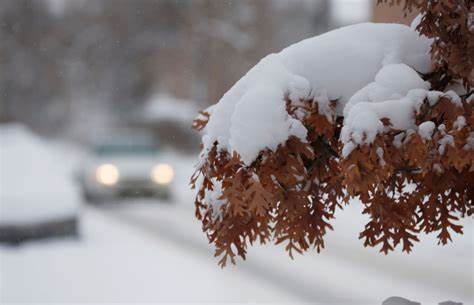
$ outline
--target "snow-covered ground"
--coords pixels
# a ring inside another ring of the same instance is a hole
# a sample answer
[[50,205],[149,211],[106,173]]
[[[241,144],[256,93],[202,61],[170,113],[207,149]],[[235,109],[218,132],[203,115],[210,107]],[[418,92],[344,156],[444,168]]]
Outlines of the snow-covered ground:
[[[269,283],[276,289],[298,297],[301,301],[312,302],[354,304],[379,304],[388,297],[396,295],[419,301],[425,304],[436,304],[441,301],[452,300],[462,301],[466,304],[473,304],[473,229],[471,220],[466,221],[466,231],[464,236],[457,237],[453,244],[443,247],[437,246],[434,238],[425,238],[425,242],[418,244],[412,254],[393,253],[387,256],[378,253],[373,249],[365,249],[357,238],[358,233],[362,228],[364,219],[360,214],[360,208],[355,201],[353,206],[342,212],[334,225],[338,228],[327,235],[327,248],[320,254],[313,252],[297,257],[293,261],[286,255],[281,247],[271,246],[253,247],[249,249],[248,259],[225,269],[238,273],[242,272],[263,282]],[[157,206],[144,201],[133,205],[123,205],[107,211],[123,223],[139,229],[144,233],[155,238],[163,238],[192,251],[203,259],[207,259],[212,256],[213,251],[200,231],[199,225],[193,218],[193,211],[182,206]]]
[[[277,246],[251,248],[248,261],[221,270],[212,256],[212,250],[199,230],[199,226],[193,218],[190,210],[177,205],[158,204],[148,201],[133,204],[105,207],[99,210],[84,209],[82,224],[82,237],[78,240],[52,241],[45,243],[31,243],[19,248],[0,248],[0,302],[7,302],[188,302],[262,302],[313,302],[337,304],[379,304],[388,296],[399,295],[431,305],[449,299],[472,304],[472,242],[472,230],[450,248],[440,248],[428,243],[419,245],[413,254],[384,256],[363,248],[354,239],[355,232],[345,231],[347,239],[342,236],[328,236],[328,250],[320,254],[310,253],[291,261]],[[348,211],[347,215],[340,218],[340,222],[349,220],[354,214]]]
[[[220,269],[213,255],[213,250],[201,232],[199,222],[194,218],[193,195],[187,184],[195,159],[170,152],[167,159],[176,168],[176,180],[173,186],[174,194],[172,202],[161,202],[157,200],[130,200],[121,204],[113,203],[96,208],[87,207],[82,210],[80,238],[29,243],[17,248],[0,246],[0,302],[181,302],[307,302],[323,304],[381,304],[384,299],[395,295],[428,304],[451,300],[473,305],[473,228],[471,219],[466,220],[465,236],[457,236],[454,243],[440,248],[432,238],[426,238],[425,242],[418,244],[411,255],[396,253],[385,256],[372,249],[365,249],[357,237],[364,223],[357,201],[340,213],[335,224],[336,230],[327,235],[327,248],[321,253],[310,252],[291,261],[281,247],[271,246],[249,248],[248,261],[239,261],[238,265]],[[74,152],[67,151],[67,155],[74,156]]]
[[46,243],[32,243],[20,248],[1,248],[0,254],[1,270],[0,302],[159,302],[181,301],[186,302],[201,301],[206,302],[239,301],[280,300],[287,301],[295,299],[283,292],[276,290],[269,285],[243,273],[219,269],[211,259],[204,259],[186,247],[182,247],[159,237],[152,237],[130,226],[125,226],[103,213],[88,209],[83,213],[82,234],[80,240],[53,241]]

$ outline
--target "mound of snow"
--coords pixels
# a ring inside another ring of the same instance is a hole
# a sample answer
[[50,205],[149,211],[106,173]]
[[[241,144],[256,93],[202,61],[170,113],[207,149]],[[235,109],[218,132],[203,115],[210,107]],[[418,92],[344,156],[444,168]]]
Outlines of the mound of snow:
[[347,117],[351,108],[355,105],[361,102],[368,102],[375,103],[393,99],[399,99],[407,95],[410,90],[415,89],[430,89],[430,84],[421,78],[416,71],[404,64],[392,64],[384,66],[376,75],[374,82],[370,83],[358,91],[350,98],[343,111],[345,117]]
[[435,126],[434,122],[430,121],[428,121],[421,123],[418,127],[418,132],[422,138],[426,140],[430,140],[434,131],[436,126]]
[[427,95],[430,86],[429,82],[423,81],[416,71],[404,64],[393,64],[385,66],[376,74],[374,82],[370,83],[355,93],[349,100],[344,109],[344,124],[341,134],[341,140],[345,144],[342,152],[343,157],[347,157],[352,150],[358,145],[366,143],[371,143],[375,138],[377,134],[383,132],[384,126],[381,120],[383,118],[388,118],[393,128],[402,130],[415,129],[414,115]]
[[[287,96],[293,100],[324,94],[331,100],[338,99],[339,104],[337,111],[341,116],[345,105],[356,92],[374,80],[375,76],[382,67],[393,64],[405,64],[417,71],[425,73],[430,70],[429,41],[405,25],[364,23],[341,28],[316,37],[304,40],[289,47],[277,54],[272,54],[264,58],[230,89],[213,108],[213,113],[205,129],[203,139],[205,151],[211,147],[215,141],[219,142],[220,148],[239,153],[246,164],[250,164],[262,149],[274,149],[292,135],[305,139],[306,130],[287,114],[284,101]],[[411,80],[417,78],[410,73],[411,79],[398,85],[393,91],[402,91],[402,96],[412,84]],[[377,82],[382,86],[393,86],[382,71]],[[402,73],[409,72],[405,66],[394,66],[390,68]],[[383,97],[390,94],[382,92]]]
[[[385,67],[376,75],[375,80],[354,94],[344,108],[344,122],[341,134],[341,140],[344,145],[342,152],[342,157],[346,157],[359,145],[372,143],[377,135],[383,132],[385,128],[382,119],[389,119],[391,128],[405,131],[410,130],[417,131],[423,139],[430,140],[436,125],[431,121],[424,122],[417,127],[415,123],[415,116],[426,97],[433,106],[441,96],[448,96],[451,100],[454,107],[463,107],[459,97],[453,90],[445,93],[437,91],[428,91],[429,83],[422,80],[412,69],[405,65],[390,65]],[[453,145],[453,140],[451,136],[447,136],[439,141],[441,155],[444,151],[445,144]],[[457,128],[462,128],[464,122],[462,115],[455,123]]]
[[44,142],[23,126],[15,124],[0,125],[0,225],[31,224],[63,219],[76,215],[80,201],[77,189],[73,183],[71,173],[61,155],[52,149]]
[[[290,135],[294,135],[305,141],[307,132],[301,122],[290,117],[285,109],[285,104],[282,98],[285,93],[278,88],[270,84],[257,86],[247,91],[241,98],[239,103],[235,106],[234,113],[231,119],[230,133],[231,137],[229,143],[240,155],[243,161],[248,164],[251,163],[262,147],[264,147],[274,150],[277,148],[278,144],[284,142]],[[281,103],[274,103],[280,99]]]
[[[378,103],[368,102],[362,102],[355,105],[351,108],[344,120],[344,125],[341,132],[341,140],[344,145],[342,152],[342,157],[347,157],[357,145],[373,143],[377,134],[384,132],[383,118],[390,119],[391,128],[402,130],[415,130],[415,113],[419,110],[422,103],[429,91],[422,89],[412,89],[404,98],[383,101]],[[420,132],[426,135],[425,126]]]

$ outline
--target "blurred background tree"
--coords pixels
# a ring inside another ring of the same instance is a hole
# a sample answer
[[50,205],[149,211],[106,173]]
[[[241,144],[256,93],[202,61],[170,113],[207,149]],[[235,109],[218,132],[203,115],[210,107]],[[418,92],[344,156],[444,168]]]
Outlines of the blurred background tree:
[[275,0],[250,1],[170,0],[3,0],[0,4],[0,121],[22,121],[44,135],[65,136],[81,140],[97,130],[118,122],[125,122],[135,110],[156,92],[166,93],[180,98],[192,99],[202,107],[215,102],[246,71],[267,53],[277,51],[289,44],[325,31],[338,24],[330,16],[330,0],[311,1],[301,0],[291,2]]

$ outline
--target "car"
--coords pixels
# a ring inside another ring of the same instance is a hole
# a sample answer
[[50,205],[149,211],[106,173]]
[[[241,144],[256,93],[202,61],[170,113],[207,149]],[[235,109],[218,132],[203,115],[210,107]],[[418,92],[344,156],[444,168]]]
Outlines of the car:
[[174,168],[169,164],[161,159],[160,151],[153,141],[145,137],[130,136],[126,137],[110,137],[93,145],[89,155],[83,164],[79,172],[79,178],[83,196],[86,202],[97,203],[125,197],[140,197],[151,196],[166,199],[171,198],[171,190],[170,186],[174,178]]
[[81,200],[79,191],[71,177],[73,159],[67,150],[61,145],[53,144],[46,139],[41,137],[24,125],[17,123],[5,123],[0,125],[0,243],[15,246],[31,240],[37,240],[55,238],[75,238],[79,237],[80,206]]

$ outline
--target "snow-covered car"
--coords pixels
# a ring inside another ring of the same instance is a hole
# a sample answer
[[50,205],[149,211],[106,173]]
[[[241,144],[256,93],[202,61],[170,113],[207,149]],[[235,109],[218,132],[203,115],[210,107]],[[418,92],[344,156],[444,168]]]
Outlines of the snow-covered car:
[[123,197],[137,197],[152,196],[167,199],[171,196],[170,186],[174,178],[174,170],[172,166],[164,161],[157,146],[150,140],[145,137],[109,137],[108,139],[93,145],[89,155],[78,172],[79,179],[84,199],[88,202],[95,203]]
[[10,123],[11,124],[0,124],[0,242],[15,244],[31,239],[77,235],[77,224],[80,201],[79,191],[71,178],[70,160],[56,143],[49,143],[36,135],[23,125]]

